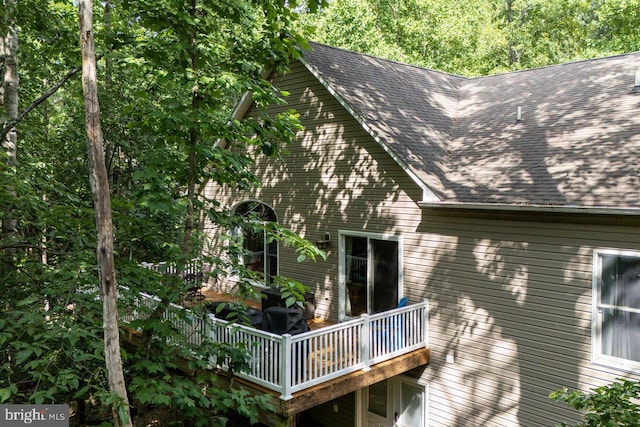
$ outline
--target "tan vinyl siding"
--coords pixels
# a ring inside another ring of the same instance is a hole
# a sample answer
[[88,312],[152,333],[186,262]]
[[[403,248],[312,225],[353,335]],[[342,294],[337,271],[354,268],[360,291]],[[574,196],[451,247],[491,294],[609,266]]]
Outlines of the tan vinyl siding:
[[[636,249],[640,246],[640,231],[636,227],[519,221],[501,221],[472,218],[452,218],[433,212],[417,231],[426,239],[420,247],[432,252],[431,262],[422,271],[431,277],[423,288],[423,295],[430,299],[432,314],[430,323],[432,358],[428,370],[431,400],[432,426],[466,425],[496,425],[542,426],[579,419],[571,411],[548,400],[548,393],[563,386],[586,389],[602,385],[619,377],[633,375],[590,363],[591,323],[592,254],[594,248],[609,247]],[[445,253],[440,250],[443,234],[457,243]],[[453,355],[453,363],[446,363],[447,354]],[[495,388],[494,394],[487,390],[488,385]]]
[[552,216],[540,216],[540,221],[519,220],[515,214],[502,218],[432,209],[422,211],[417,205],[423,193],[400,168],[317,81],[299,64],[293,64],[291,75],[276,78],[291,94],[286,108],[296,108],[305,127],[282,160],[259,158],[256,171],[266,184],[256,191],[242,194],[226,189],[209,188],[208,193],[229,206],[247,199],[259,200],[274,208],[280,222],[314,242],[330,231],[332,240],[327,261],[298,263],[291,249],[280,247],[280,274],[297,279],[310,286],[316,294],[318,315],[337,321],[338,291],[338,230],[348,230],[403,236],[403,294],[413,301],[429,298],[431,360],[422,377],[428,383],[430,426],[549,426],[561,421],[576,422],[579,415],[564,406],[548,401],[548,393],[561,387],[589,389],[623,377],[640,378],[639,376],[591,363],[592,259],[594,248],[640,249],[640,228],[635,221],[626,226],[568,216],[555,223]]

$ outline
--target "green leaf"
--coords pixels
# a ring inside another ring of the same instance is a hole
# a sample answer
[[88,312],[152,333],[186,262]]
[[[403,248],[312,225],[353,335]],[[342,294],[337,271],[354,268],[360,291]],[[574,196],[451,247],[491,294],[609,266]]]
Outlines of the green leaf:
[[40,301],[41,298],[36,296],[30,296],[17,302],[17,307],[32,306],[36,303]]
[[0,403],[3,402],[7,401],[11,396],[11,390],[8,386],[7,388],[1,388],[0,391]]
[[15,357],[15,361],[16,365],[20,365],[30,358],[33,353],[33,351],[31,348],[27,348],[27,349],[17,352]]
[[84,386],[73,395],[73,399],[83,399],[87,397],[88,395],[89,390],[89,386]]

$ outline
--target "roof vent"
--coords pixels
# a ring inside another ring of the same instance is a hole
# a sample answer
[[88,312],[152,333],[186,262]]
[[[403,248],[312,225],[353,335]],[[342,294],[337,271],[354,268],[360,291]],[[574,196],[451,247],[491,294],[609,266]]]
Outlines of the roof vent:
[[518,106],[517,109],[517,113],[516,124],[522,123],[522,113],[521,106]]
[[640,71],[636,71],[635,76],[635,84],[632,90],[632,93],[640,93]]

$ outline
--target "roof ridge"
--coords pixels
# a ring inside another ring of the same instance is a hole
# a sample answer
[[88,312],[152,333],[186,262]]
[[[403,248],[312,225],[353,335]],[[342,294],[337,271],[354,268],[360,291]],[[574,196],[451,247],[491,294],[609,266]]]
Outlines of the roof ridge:
[[309,41],[309,45],[317,45],[322,47],[337,50],[349,54],[366,57],[380,61],[395,64],[404,67],[408,67],[417,69],[423,71],[431,72],[453,77],[459,78],[467,80],[473,79],[469,77],[440,70],[425,67],[417,65],[389,59],[380,57],[370,54],[360,52],[340,47],[333,46],[326,44],[318,42],[313,41]]
[[526,73],[551,68],[571,66],[578,64],[590,62],[604,61],[626,56],[640,54],[640,51],[636,51],[619,53],[603,56],[599,56],[591,58],[580,59],[554,64],[545,65],[536,67],[517,70],[512,70],[490,74],[470,77],[422,66],[389,59],[340,47],[338,47],[314,41],[309,41],[309,45],[317,45],[322,47],[337,50],[349,54],[366,57],[380,61],[394,64],[405,67],[409,67],[424,71],[437,73],[466,80],[473,81],[487,78],[502,77],[506,75]]
[[557,68],[571,66],[579,64],[591,62],[606,61],[617,58],[639,54],[640,54],[640,51],[631,51],[633,52],[628,52],[596,57],[592,58],[578,59],[572,61],[564,62],[556,64],[552,64],[530,68],[524,69],[507,71],[491,74],[472,77],[466,78],[471,81],[496,77],[503,77],[506,75],[526,73],[553,68]]

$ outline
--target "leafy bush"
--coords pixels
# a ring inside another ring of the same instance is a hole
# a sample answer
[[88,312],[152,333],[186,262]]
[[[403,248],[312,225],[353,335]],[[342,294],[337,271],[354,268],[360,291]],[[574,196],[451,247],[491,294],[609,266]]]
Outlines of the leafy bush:
[[[586,411],[583,422],[577,424],[572,427],[630,427],[640,425],[640,382],[622,379],[610,384],[593,389],[592,392],[570,391],[566,388],[551,393],[549,397],[555,401],[563,402],[580,411]],[[569,427],[567,423],[559,423],[559,427]]]

